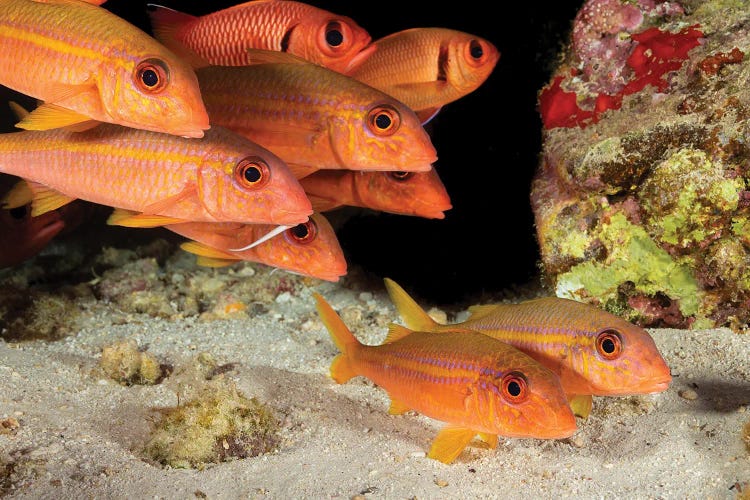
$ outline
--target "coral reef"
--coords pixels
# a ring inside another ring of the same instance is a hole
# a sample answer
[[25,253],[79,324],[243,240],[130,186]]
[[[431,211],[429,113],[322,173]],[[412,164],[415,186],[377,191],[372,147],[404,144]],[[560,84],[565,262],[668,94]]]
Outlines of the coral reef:
[[544,281],[560,296],[593,302],[642,326],[690,328],[725,326],[744,330],[750,318],[750,193],[747,186],[750,151],[747,145],[750,67],[743,56],[750,42],[750,4],[725,0],[669,2],[610,0],[588,0],[575,18],[571,39],[551,80],[539,93],[539,110],[544,125],[543,152],[532,183],[531,196]]

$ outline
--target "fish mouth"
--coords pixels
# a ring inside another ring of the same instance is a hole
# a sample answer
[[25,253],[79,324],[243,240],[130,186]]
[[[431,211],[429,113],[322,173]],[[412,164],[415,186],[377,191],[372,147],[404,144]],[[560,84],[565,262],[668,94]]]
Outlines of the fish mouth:
[[344,74],[349,74],[353,72],[365,61],[377,50],[377,45],[371,43],[366,46],[352,58],[344,69]]

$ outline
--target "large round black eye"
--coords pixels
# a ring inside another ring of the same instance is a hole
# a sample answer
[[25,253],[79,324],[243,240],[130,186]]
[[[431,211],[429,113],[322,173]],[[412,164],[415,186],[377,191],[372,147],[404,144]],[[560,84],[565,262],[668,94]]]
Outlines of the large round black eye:
[[397,131],[400,125],[400,115],[396,109],[388,105],[374,107],[368,114],[370,128],[376,135],[385,136],[391,135]]
[[398,171],[390,171],[386,173],[394,180],[399,181],[399,182],[408,180],[411,176],[412,176],[413,172]]
[[30,206],[29,204],[9,209],[9,213],[11,217],[17,220],[22,220],[28,215]]
[[317,234],[317,226],[311,218],[307,222],[299,224],[287,230],[287,232],[292,241],[297,243],[304,244],[309,243],[315,239]]
[[342,44],[344,40],[344,36],[342,30],[341,24],[337,21],[332,21],[326,26],[325,35],[325,39],[327,44],[332,47],[338,47]]
[[614,330],[608,329],[599,333],[596,339],[596,348],[598,353],[604,358],[610,360],[616,359],[622,353],[622,340],[620,334]]
[[474,39],[470,41],[470,46],[469,51],[472,58],[476,59],[480,59],[484,54],[484,52],[481,43]]
[[270,177],[270,170],[267,164],[261,159],[257,157],[247,157],[240,161],[235,168],[235,179],[243,186],[247,188],[257,188],[266,184]]
[[525,400],[528,394],[528,388],[526,380],[524,376],[517,372],[511,372],[504,376],[501,383],[501,393],[508,401],[516,403]]
[[148,59],[141,62],[136,68],[135,81],[137,87],[143,91],[151,93],[159,92],[165,88],[169,79],[169,73],[166,65],[163,61],[156,59]]

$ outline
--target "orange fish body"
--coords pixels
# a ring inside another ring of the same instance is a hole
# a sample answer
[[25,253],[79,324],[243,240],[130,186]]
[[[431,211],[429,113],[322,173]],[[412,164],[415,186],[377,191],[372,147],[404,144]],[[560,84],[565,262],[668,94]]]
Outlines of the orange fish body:
[[342,383],[356,376],[364,376],[388,392],[391,399],[390,414],[414,410],[448,424],[433,442],[429,456],[447,463],[452,462],[478,433],[493,446],[498,436],[552,439],[569,438],[576,430],[576,423],[558,379],[551,371],[514,347],[477,332],[439,333],[412,331],[398,325],[391,325],[389,336],[381,346],[365,346],[355,338],[329,304],[318,294],[314,294],[320,316],[341,352],[332,362],[330,372],[335,382]]
[[272,61],[243,66],[209,66],[196,70],[212,124],[226,127],[273,151],[294,169],[296,165],[311,170],[323,169],[429,171],[438,157],[428,134],[417,117],[408,107],[382,92],[344,75],[287,54],[264,51],[253,51],[261,57],[269,57]]
[[546,297],[513,304],[474,306],[469,309],[471,316],[461,323],[442,325],[436,322],[396,283],[386,277],[386,287],[398,311],[408,327],[428,331],[478,331],[508,343],[525,352],[557,374],[567,394],[571,396],[583,395],[616,396],[656,393],[666,390],[671,382],[670,370],[652,338],[647,331],[617,316],[585,303],[557,297]]
[[219,267],[233,264],[242,260],[256,262],[302,275],[334,282],[346,273],[347,265],[341,248],[332,226],[323,215],[314,213],[307,222],[285,230],[283,233],[247,250],[233,251],[257,240],[271,230],[270,226],[261,224],[211,223],[189,222],[164,226],[176,233],[193,240],[182,245],[184,250],[198,255],[198,265]]
[[427,172],[372,172],[333,170],[320,170],[299,180],[315,210],[324,212],[343,206],[361,207],[389,213],[439,219],[446,217],[443,212],[452,208],[449,195],[435,168]]
[[356,68],[346,74],[387,93],[406,104],[417,112],[424,123],[444,106],[474,91],[485,82],[494,69],[500,57],[498,48],[486,39],[465,32],[439,27],[405,29],[372,42],[378,48]]
[[142,216],[145,222],[124,225],[163,225],[162,216],[174,222],[187,220],[198,221],[260,223],[291,225],[306,221],[313,209],[303,190],[284,162],[267,150],[238,135],[219,127],[212,127],[203,139],[198,140],[108,124],[102,124],[87,131],[79,132],[60,130],[15,132],[0,135],[0,171],[26,179],[33,192],[35,216],[77,199],[141,213],[128,222],[136,222]]
[[17,125],[22,129],[42,130],[79,124],[94,120],[188,137],[202,137],[209,124],[194,70],[146,33],[98,5],[75,0],[0,0],[0,84],[45,102]]
[[247,65],[252,61],[246,50],[252,48],[288,52],[338,72],[350,71],[374,51],[369,33],[349,17],[338,15],[302,2],[287,0],[254,0],[201,16],[193,16],[156,5],[148,5],[154,36],[177,53],[190,52],[209,64],[228,66]]

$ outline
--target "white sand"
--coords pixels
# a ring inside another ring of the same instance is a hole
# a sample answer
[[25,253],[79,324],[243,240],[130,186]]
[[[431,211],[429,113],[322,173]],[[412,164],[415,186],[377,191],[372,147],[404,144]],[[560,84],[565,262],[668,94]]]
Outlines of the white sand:
[[[588,498],[737,498],[739,484],[750,491],[750,453],[742,440],[742,428],[750,419],[750,337],[724,329],[693,331],[660,329],[650,330],[674,374],[673,386],[662,394],[621,398],[595,398],[592,416],[580,421],[577,435],[565,441],[502,438],[496,451],[472,445],[450,466],[423,456],[442,423],[413,413],[395,417],[387,414],[388,400],[385,392],[360,376],[341,386],[328,378],[328,365],[337,352],[317,316],[311,292],[320,291],[338,311],[347,308],[350,328],[366,343],[379,343],[387,332],[382,322],[398,320],[384,290],[362,295],[336,284],[314,281],[298,296],[281,295],[268,312],[252,318],[201,321],[194,317],[175,321],[122,313],[100,302],[92,303],[81,319],[79,332],[58,342],[0,343],[0,419],[14,417],[21,424],[15,433],[0,435],[0,492],[11,498],[347,498],[531,498],[571,497]],[[226,375],[246,397],[254,396],[271,406],[282,421],[282,443],[275,453],[207,466],[204,470],[167,468],[146,461],[141,450],[158,415],[150,408],[176,405],[178,388],[170,378],[158,385],[125,387],[96,374],[102,347],[128,337],[178,370],[200,352],[210,352],[218,362],[236,364]],[[694,389],[697,399],[687,399],[678,394],[685,389]]]

